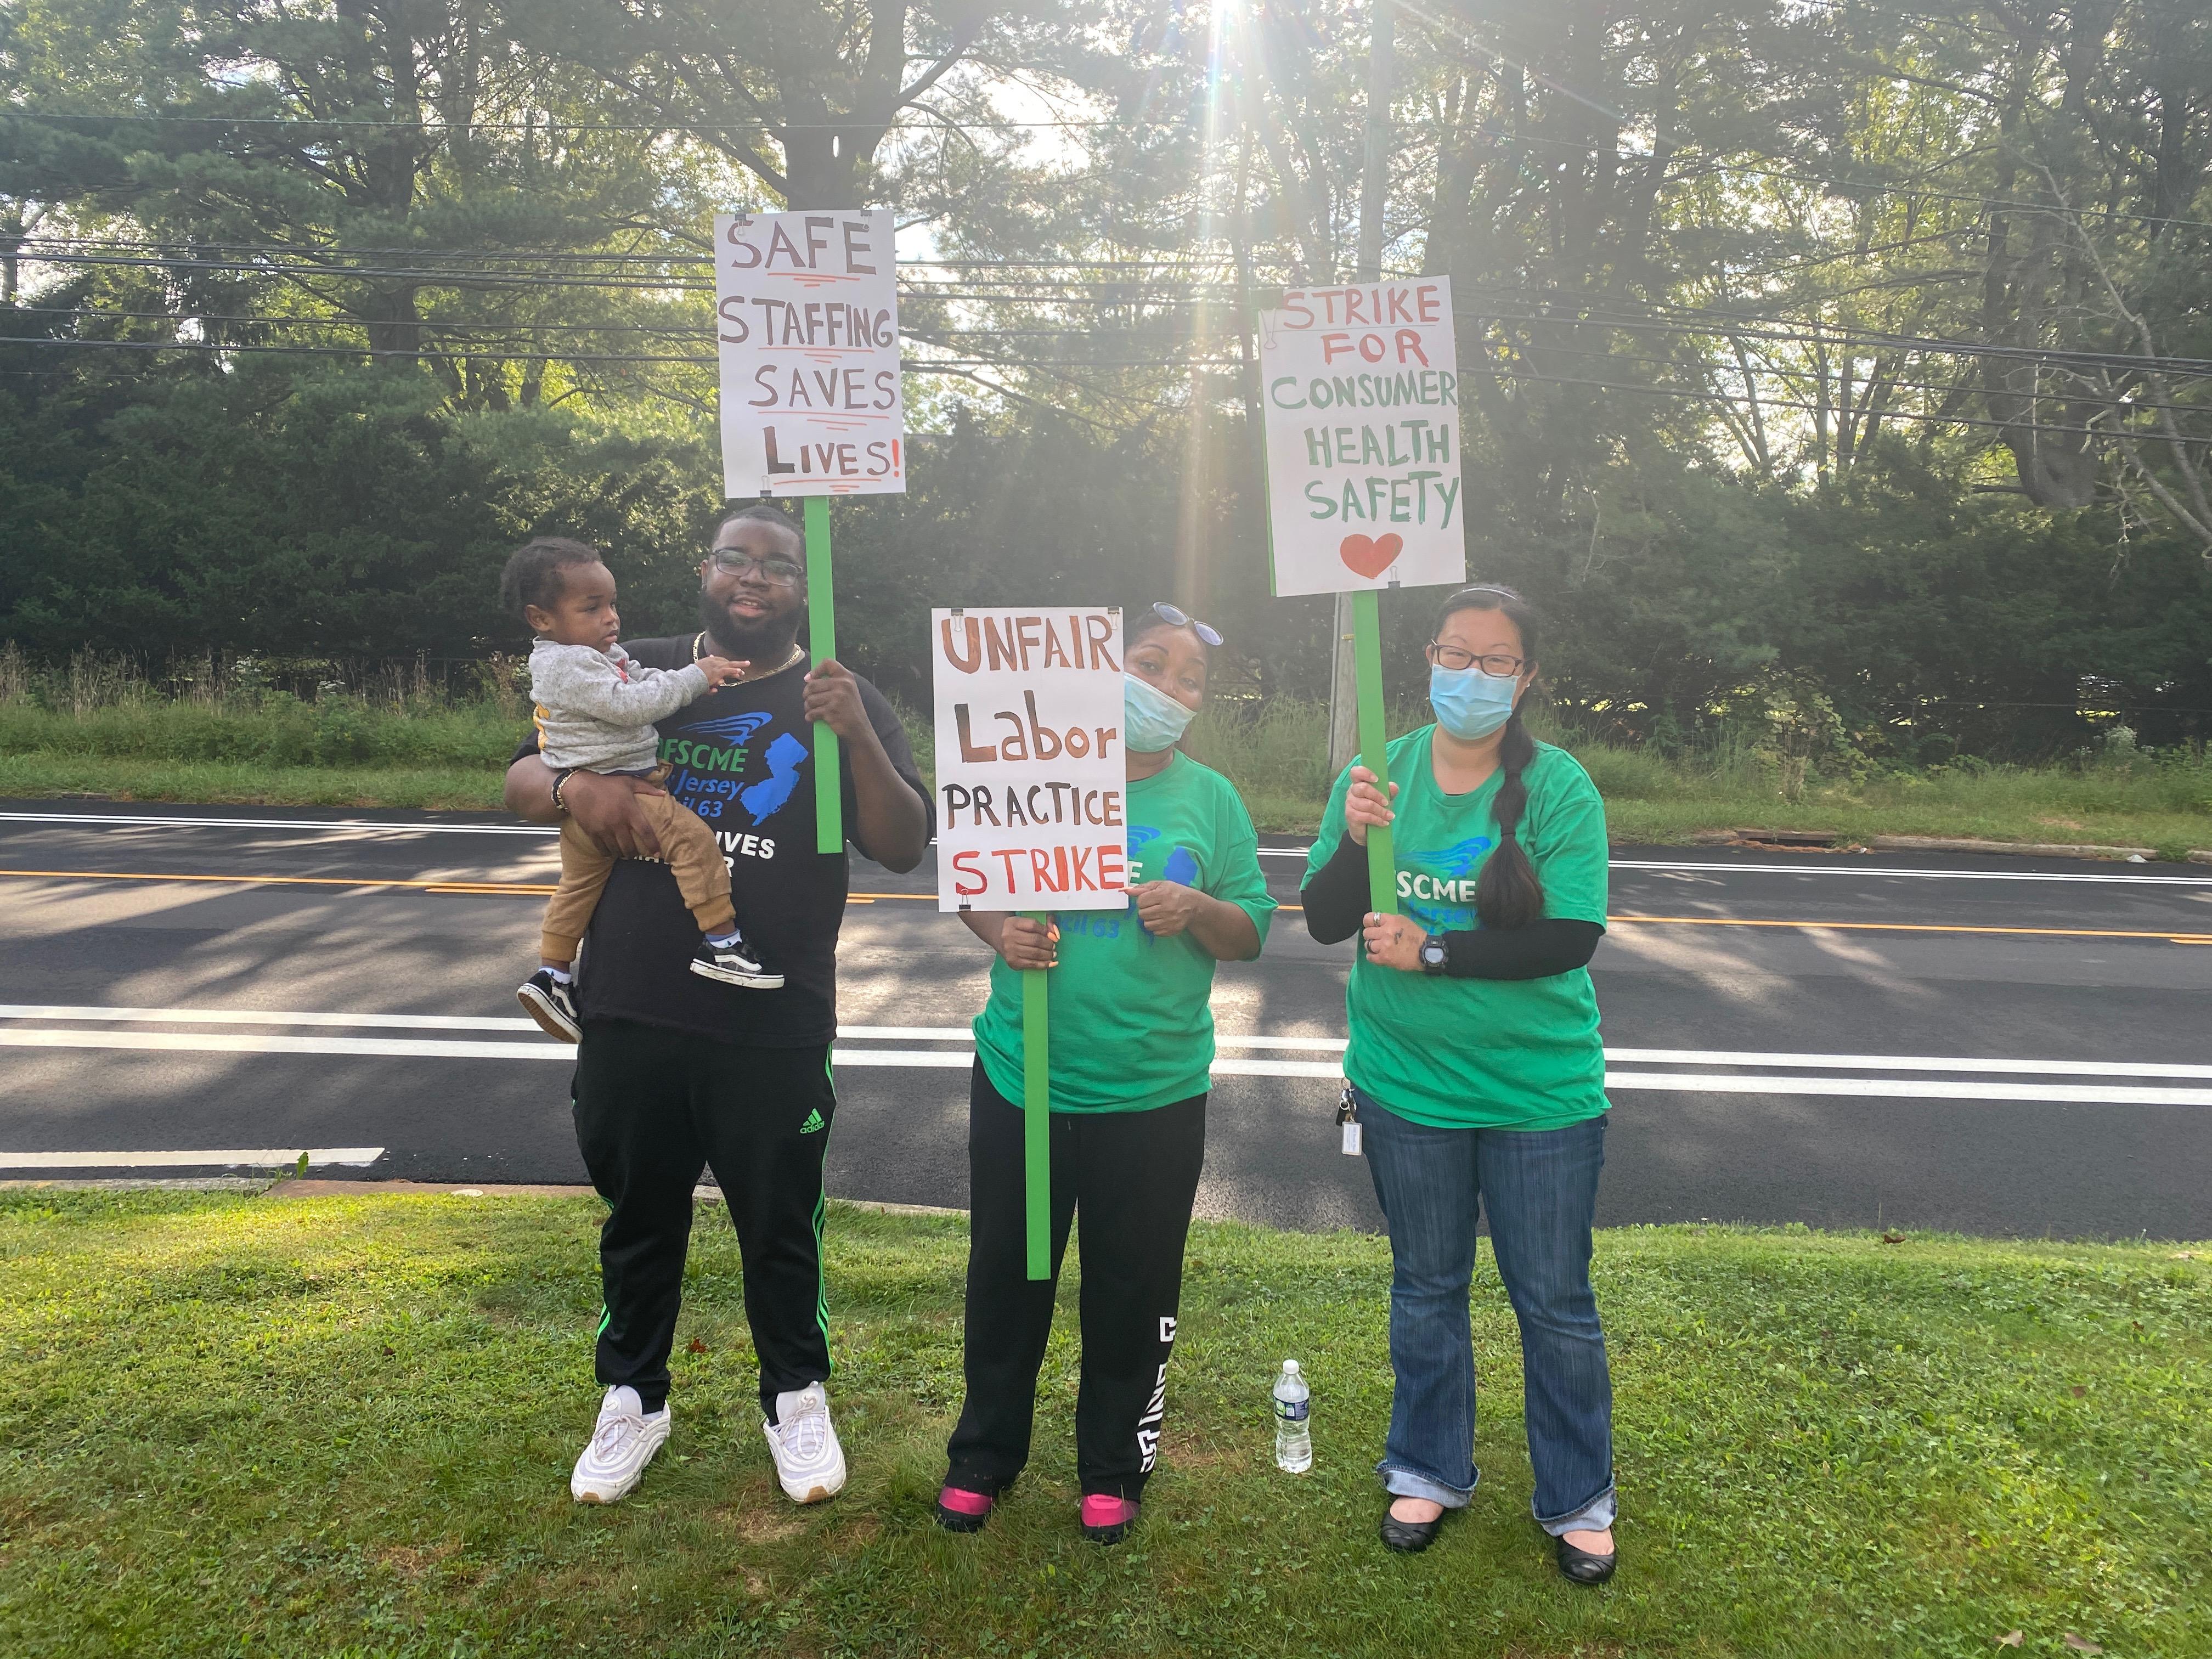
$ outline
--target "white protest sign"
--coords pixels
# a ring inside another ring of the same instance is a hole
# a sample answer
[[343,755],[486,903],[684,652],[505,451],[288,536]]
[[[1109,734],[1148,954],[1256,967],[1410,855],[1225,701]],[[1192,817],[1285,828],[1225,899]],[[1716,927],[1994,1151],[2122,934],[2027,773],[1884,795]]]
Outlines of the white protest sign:
[[1278,597],[1465,581],[1457,363],[1449,278],[1442,276],[1286,292],[1282,308],[1261,313],[1260,326],[1273,580]]
[[973,607],[932,611],[940,910],[1121,910],[1127,904],[1121,617],[1118,607]]
[[899,493],[906,489],[892,214],[882,210],[716,216],[714,222],[721,431],[726,497]]

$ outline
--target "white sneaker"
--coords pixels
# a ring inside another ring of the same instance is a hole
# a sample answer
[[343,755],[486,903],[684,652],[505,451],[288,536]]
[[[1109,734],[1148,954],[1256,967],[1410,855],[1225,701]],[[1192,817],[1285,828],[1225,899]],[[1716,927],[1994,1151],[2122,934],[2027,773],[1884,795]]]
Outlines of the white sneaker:
[[577,1460],[571,1479],[571,1496],[580,1503],[603,1504],[617,1503],[635,1489],[647,1464],[671,1435],[672,1413],[665,1403],[659,1413],[644,1414],[637,1391],[625,1384],[607,1389],[591,1441]]
[[784,1492],[795,1502],[805,1504],[826,1500],[841,1490],[848,1476],[843,1455],[831,1423],[823,1384],[817,1381],[800,1391],[781,1392],[776,1397],[777,1422],[763,1425]]

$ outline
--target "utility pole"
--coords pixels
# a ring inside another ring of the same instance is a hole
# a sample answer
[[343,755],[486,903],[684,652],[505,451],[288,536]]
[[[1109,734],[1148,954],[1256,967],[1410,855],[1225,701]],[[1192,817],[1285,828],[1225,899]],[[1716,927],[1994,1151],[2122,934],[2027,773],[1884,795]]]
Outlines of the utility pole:
[[[1391,143],[1390,106],[1394,82],[1395,21],[1391,0],[1373,0],[1357,277],[1361,282],[1379,281]],[[1352,595],[1342,592],[1335,597],[1328,773],[1331,784],[1359,753]]]

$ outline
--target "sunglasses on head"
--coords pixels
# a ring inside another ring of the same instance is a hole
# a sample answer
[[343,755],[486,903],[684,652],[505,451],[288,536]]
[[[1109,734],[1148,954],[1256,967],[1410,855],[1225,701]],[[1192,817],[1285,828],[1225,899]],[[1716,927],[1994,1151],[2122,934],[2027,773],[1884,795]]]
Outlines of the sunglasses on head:
[[1192,629],[1201,641],[1210,647],[1218,647],[1224,644],[1223,636],[1210,625],[1196,619],[1178,607],[1167,603],[1155,603],[1150,607],[1155,615],[1171,627],[1179,629],[1186,627]]

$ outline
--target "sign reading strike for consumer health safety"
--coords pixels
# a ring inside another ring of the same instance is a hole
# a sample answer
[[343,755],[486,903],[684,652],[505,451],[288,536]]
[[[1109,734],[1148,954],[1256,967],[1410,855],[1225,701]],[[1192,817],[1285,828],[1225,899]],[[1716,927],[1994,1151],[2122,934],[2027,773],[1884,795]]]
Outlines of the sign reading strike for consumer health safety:
[[721,431],[727,497],[895,493],[906,489],[892,214],[873,211],[717,215],[714,221]]
[[940,910],[1069,910],[1125,908],[1127,885],[1121,617],[1118,608],[1012,607],[933,611],[931,623],[935,714]]
[[1281,308],[1261,313],[1260,326],[1274,592],[1281,596],[1463,582],[1465,571],[1457,365],[1449,278],[1432,277],[1287,291]]

